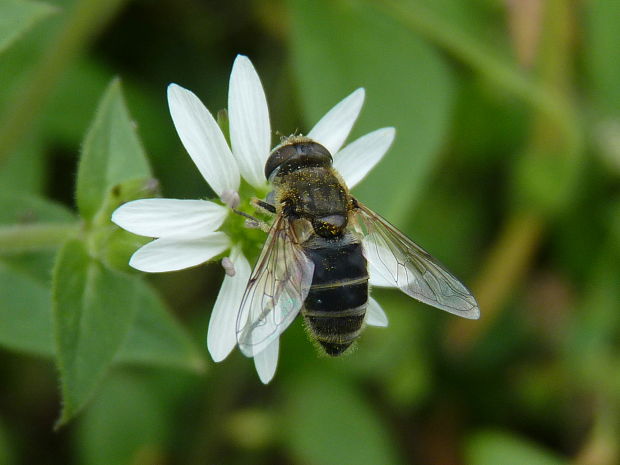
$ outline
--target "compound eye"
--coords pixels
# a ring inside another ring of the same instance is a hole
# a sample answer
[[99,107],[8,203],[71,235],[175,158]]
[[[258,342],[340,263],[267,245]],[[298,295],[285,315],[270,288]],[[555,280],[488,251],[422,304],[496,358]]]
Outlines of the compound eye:
[[297,153],[293,145],[285,145],[272,152],[267,161],[265,167],[265,177],[269,180],[274,171],[283,163]]
[[321,145],[309,139],[304,138],[299,140],[294,140],[287,144],[281,146],[272,152],[267,161],[265,168],[265,175],[268,180],[276,175],[278,168],[283,168],[288,172],[302,166],[328,166],[332,163],[332,159],[331,155],[327,149]]

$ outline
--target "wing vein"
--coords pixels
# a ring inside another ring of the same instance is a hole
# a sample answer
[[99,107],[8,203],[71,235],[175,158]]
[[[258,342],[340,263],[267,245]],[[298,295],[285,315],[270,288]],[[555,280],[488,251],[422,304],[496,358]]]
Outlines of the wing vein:
[[414,298],[430,305],[466,318],[479,318],[478,304],[470,291],[435,259],[386,220],[358,202],[358,207],[356,211],[358,232],[362,235],[367,259],[383,278]]

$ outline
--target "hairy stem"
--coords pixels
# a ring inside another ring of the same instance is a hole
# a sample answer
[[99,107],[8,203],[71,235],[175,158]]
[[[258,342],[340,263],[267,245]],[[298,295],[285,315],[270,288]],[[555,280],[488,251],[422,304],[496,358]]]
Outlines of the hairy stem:
[[24,225],[13,225],[0,227],[0,254],[10,254],[49,248],[58,246],[69,238],[78,234],[80,228],[80,224],[76,222],[74,223],[56,223]]

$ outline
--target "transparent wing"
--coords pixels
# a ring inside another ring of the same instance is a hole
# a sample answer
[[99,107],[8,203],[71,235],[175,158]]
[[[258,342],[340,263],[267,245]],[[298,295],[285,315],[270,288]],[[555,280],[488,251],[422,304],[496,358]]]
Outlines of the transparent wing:
[[373,272],[380,274],[379,281],[397,287],[408,295],[422,302],[465,318],[476,319],[480,316],[479,307],[472,293],[465,286],[430,255],[387,221],[363,205],[358,203],[355,228],[363,235],[364,252]]
[[308,293],[312,280],[314,265],[305,255],[288,220],[280,214],[275,220],[259,258],[250,278],[241,303],[236,324],[237,339],[240,349],[246,356],[251,357],[261,352],[287,328],[299,312]]

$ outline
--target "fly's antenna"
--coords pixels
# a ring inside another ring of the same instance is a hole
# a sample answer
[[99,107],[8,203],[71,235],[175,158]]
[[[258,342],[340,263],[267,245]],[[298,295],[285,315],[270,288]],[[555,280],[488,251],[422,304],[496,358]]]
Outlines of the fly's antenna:
[[286,135],[280,132],[281,131],[276,131],[276,135],[280,137],[280,143],[283,144],[288,141],[303,136],[299,128],[296,128],[290,135]]

